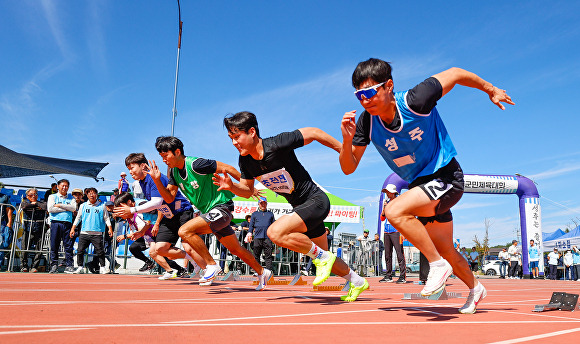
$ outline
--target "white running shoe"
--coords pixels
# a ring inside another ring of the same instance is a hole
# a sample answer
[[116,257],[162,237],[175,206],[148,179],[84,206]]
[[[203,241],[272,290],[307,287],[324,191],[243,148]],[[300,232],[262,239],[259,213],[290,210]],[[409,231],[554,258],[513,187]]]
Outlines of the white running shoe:
[[163,280],[176,279],[177,277],[177,271],[175,270],[171,271],[173,272],[168,272],[166,271],[163,275],[158,278],[159,280]]
[[[202,285],[211,285],[211,282],[216,278],[218,274],[222,271],[220,266],[216,264],[217,265],[207,265],[204,275],[199,279],[199,284]],[[209,284],[205,283],[209,282]]]
[[99,273],[102,274],[107,274],[107,269],[103,266],[101,266],[99,270]]
[[479,285],[480,287],[478,291],[470,291],[469,295],[468,295],[466,303],[458,311],[463,314],[473,314],[476,312],[476,308],[478,304],[481,300],[487,296],[487,292],[484,286],[480,282]]
[[73,274],[79,274],[83,273],[83,268],[84,267],[80,266],[76,268],[75,268],[73,272]]
[[447,280],[453,271],[451,265],[443,258],[444,264],[443,266],[431,266],[426,283],[421,293],[422,296],[429,296],[438,292],[444,287]]
[[256,289],[258,291],[264,290],[265,289],[268,282],[272,276],[273,272],[271,270],[267,269],[264,268],[263,273],[264,274],[259,275],[258,278],[258,285]]

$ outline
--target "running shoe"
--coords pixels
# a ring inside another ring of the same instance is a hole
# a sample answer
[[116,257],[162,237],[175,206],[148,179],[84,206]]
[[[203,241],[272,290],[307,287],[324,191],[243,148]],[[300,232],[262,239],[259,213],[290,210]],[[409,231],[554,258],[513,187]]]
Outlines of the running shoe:
[[186,269],[182,269],[184,270],[179,271],[177,275],[180,278],[190,278],[190,276],[187,271]]
[[21,272],[28,272],[28,270],[29,272],[28,267],[25,266],[21,268]]
[[160,280],[166,280],[173,279],[177,278],[177,271],[173,271],[169,272],[166,271],[163,275],[158,278]]
[[406,283],[406,279],[404,278],[400,278],[395,282],[398,284],[404,284]]
[[149,270],[155,267],[155,261],[151,260],[150,261],[145,263],[139,270],[140,272],[144,272]]
[[57,265],[53,265],[53,267],[52,265],[49,273],[53,274],[58,273],[58,267]]
[[429,296],[438,292],[442,290],[445,286],[446,281],[452,272],[452,267],[444,258],[444,266],[431,266],[425,286],[421,292],[420,292],[422,296]]
[[76,274],[81,274],[83,269],[83,268],[84,267],[80,266],[78,267],[75,269],[74,269],[73,273]]
[[393,281],[393,279],[391,277],[385,276],[380,280],[378,281],[382,283],[388,282],[386,283],[392,283]]
[[103,266],[102,265],[99,269],[99,273],[102,274],[107,274],[107,269]]
[[[199,279],[199,283],[200,285],[211,285],[211,283],[216,277],[222,271],[220,266],[218,265],[207,265],[204,275]],[[210,282],[209,284],[206,282]]]
[[463,314],[473,314],[476,312],[476,308],[478,304],[481,300],[487,296],[487,292],[484,286],[480,282],[479,284],[480,288],[477,288],[480,290],[476,291],[470,291],[469,295],[468,295],[466,303],[458,311]]
[[38,269],[36,268],[32,268],[30,271],[30,273],[37,273],[38,271]]
[[258,285],[256,289],[258,291],[264,290],[265,289],[268,282],[271,278],[273,273],[271,270],[267,269],[264,268],[262,274],[258,276]]
[[368,281],[364,278],[364,283],[363,285],[359,287],[355,287],[353,283],[350,283],[350,287],[347,295],[345,296],[341,296],[341,300],[343,301],[350,302],[354,302],[363,291],[368,289],[369,287]]
[[74,268],[71,266],[69,266],[65,268],[64,272],[70,274],[74,273]]
[[313,259],[313,263],[315,264],[316,268],[316,277],[313,282],[313,285],[316,286],[321,284],[328,279],[329,275],[330,277],[332,267],[336,259],[336,255],[329,251],[329,256],[326,260],[322,261],[319,259]]

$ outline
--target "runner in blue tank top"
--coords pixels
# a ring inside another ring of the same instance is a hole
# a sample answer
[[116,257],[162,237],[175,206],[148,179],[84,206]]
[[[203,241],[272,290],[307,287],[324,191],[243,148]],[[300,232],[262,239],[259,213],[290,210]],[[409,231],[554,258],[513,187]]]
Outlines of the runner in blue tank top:
[[427,296],[440,292],[452,271],[470,288],[470,293],[464,306],[458,310],[462,313],[475,313],[478,302],[486,296],[486,291],[482,284],[476,281],[467,263],[453,247],[453,223],[450,208],[459,201],[463,193],[463,172],[455,159],[456,151],[435,106],[438,100],[452,89],[457,84],[481,90],[488,94],[491,101],[503,110],[502,102],[514,105],[510,97],[502,90],[472,73],[459,68],[452,68],[430,77],[407,92],[394,92],[390,64],[381,60],[372,58],[359,64],[353,73],[352,80],[356,95],[365,110],[355,124],[355,111],[347,112],[343,117],[341,124],[343,142],[339,160],[343,173],[349,174],[355,171],[369,143],[372,142],[392,170],[409,183],[409,190],[388,204],[386,208],[386,215],[390,223],[424,254],[430,264],[430,273],[421,294]]

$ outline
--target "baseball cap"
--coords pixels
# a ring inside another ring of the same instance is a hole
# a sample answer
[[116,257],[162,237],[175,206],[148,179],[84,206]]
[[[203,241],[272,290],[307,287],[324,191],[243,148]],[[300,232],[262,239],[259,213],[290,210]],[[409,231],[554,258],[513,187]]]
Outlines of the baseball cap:
[[115,188],[111,191],[115,192],[113,191],[119,191],[119,189],[118,188]]
[[126,176],[126,173],[125,172],[121,172],[120,176],[121,175],[122,176]]
[[80,188],[76,188],[72,190],[71,194],[78,193],[82,194],[81,195],[83,194],[83,190],[79,189]]
[[396,186],[393,184],[389,184],[384,188],[383,187],[382,192],[389,192],[394,194],[398,194],[398,192]]
[[265,197],[260,197],[259,200],[259,202],[267,202],[267,198]]
[[367,233],[369,233],[369,231],[370,230],[366,229],[362,232]]

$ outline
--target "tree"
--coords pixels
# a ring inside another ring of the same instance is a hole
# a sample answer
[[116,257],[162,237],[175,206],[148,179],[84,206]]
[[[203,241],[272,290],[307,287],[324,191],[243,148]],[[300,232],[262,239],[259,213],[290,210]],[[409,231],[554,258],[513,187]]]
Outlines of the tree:
[[490,219],[486,218],[484,220],[485,234],[483,240],[484,241],[480,241],[477,235],[474,235],[474,237],[473,241],[475,245],[475,247],[481,258],[482,259],[488,255],[490,247],[489,246],[489,229],[492,225],[493,223]]

